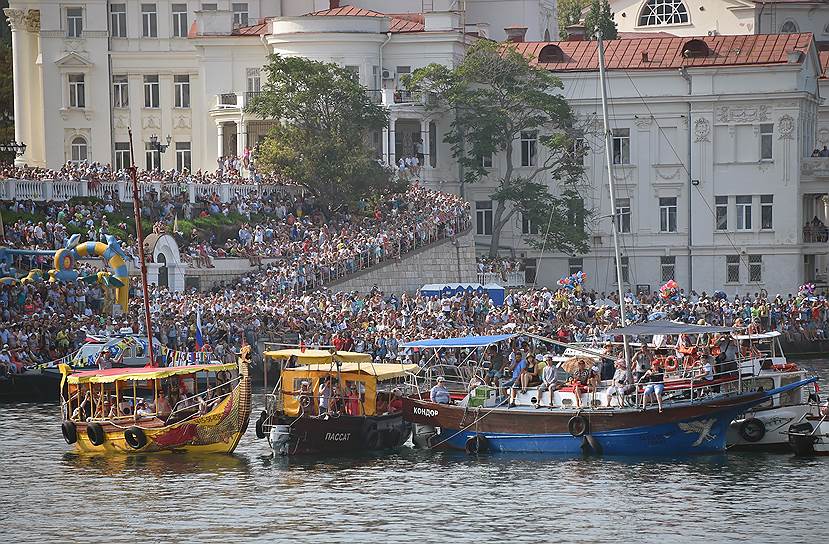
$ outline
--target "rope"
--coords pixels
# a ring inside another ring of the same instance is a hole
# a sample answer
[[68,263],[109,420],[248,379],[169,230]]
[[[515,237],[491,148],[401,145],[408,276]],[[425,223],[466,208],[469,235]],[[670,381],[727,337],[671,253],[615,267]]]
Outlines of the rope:
[[[477,433],[478,425],[477,427],[478,422],[482,420],[495,411],[491,409],[482,416],[480,416],[481,407],[478,407],[475,411],[476,417],[474,421],[468,425],[462,428],[447,438],[438,443],[431,446],[432,450],[444,444],[455,437],[474,425]],[[499,406],[503,405],[504,401],[501,401],[495,408]]]

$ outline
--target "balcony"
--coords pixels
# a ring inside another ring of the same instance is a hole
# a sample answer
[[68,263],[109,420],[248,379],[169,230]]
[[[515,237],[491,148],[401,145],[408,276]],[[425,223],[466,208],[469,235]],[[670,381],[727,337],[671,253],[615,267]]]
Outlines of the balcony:
[[829,242],[829,228],[821,222],[814,222],[814,221],[803,227],[803,242],[809,244],[825,243]]
[[237,108],[241,107],[241,96],[234,93],[223,93],[218,95],[217,96],[217,108],[222,109],[233,108]]
[[829,157],[810,157],[802,159],[801,165],[801,173],[805,181],[816,180],[825,181],[829,180]]

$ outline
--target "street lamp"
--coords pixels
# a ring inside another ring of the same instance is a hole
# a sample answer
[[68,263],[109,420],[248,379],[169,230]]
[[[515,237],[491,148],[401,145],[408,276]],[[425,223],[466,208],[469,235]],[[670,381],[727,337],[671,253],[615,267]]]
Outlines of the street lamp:
[[159,154],[159,159],[157,169],[160,173],[161,169],[161,159],[160,155],[165,153],[171,142],[171,137],[169,134],[166,138],[166,145],[159,142],[159,138],[156,134],[150,135],[150,144],[152,149],[156,150]]
[[22,156],[25,152],[27,145],[22,142],[16,142],[12,141],[4,144],[0,144],[0,152],[14,153],[16,157]]

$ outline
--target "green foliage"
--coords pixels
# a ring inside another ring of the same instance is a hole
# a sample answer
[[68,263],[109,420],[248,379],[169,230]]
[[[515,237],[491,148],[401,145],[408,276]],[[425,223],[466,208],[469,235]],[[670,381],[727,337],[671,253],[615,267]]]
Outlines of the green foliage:
[[262,93],[249,105],[248,110],[265,118],[282,120],[259,148],[257,159],[260,169],[300,184],[328,205],[350,204],[373,192],[383,192],[396,189],[392,179],[392,171],[381,166],[374,158],[375,151],[367,145],[370,135],[386,126],[388,114],[384,107],[372,102],[362,86],[353,80],[351,73],[336,65],[303,58],[271,55],[265,68],[267,83]]
[[589,0],[559,0],[557,3],[557,16],[559,28],[559,34],[561,39],[567,39],[568,35],[566,27],[578,23],[582,17],[582,13],[589,3]]
[[12,64],[12,51],[10,46],[4,44],[0,46],[0,142],[9,142],[14,140],[14,127],[13,106],[14,102],[13,87]]
[[[430,108],[455,113],[450,129],[444,139],[451,146],[453,155],[463,166],[465,183],[476,183],[487,177],[497,176],[495,189],[490,198],[497,202],[493,220],[493,232],[490,252],[493,256],[497,253],[502,229],[518,212],[533,223],[544,227],[540,234],[550,234],[546,241],[548,249],[572,252],[585,249],[585,235],[568,226],[566,213],[561,213],[577,193],[577,186],[584,176],[581,158],[573,155],[573,112],[561,94],[562,82],[551,73],[531,65],[529,60],[510,46],[481,40],[471,47],[463,61],[454,68],[433,64],[417,71],[406,81],[411,90],[433,92],[435,97]],[[538,151],[535,167],[520,167],[520,157],[514,157],[514,150],[525,132],[538,134]],[[483,167],[481,157],[502,153],[503,166],[496,174]],[[556,186],[555,194],[548,189],[552,185]]]
[[608,0],[592,0],[589,11],[585,18],[586,36],[590,39],[596,39],[597,34],[600,32],[603,40],[613,40],[618,38],[618,31],[617,26],[613,18],[613,14]]

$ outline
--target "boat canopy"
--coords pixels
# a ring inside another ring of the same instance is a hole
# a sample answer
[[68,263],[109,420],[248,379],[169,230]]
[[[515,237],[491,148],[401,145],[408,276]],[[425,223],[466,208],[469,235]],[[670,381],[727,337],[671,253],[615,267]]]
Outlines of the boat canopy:
[[734,339],[739,340],[749,340],[751,341],[768,340],[781,336],[781,333],[778,331],[770,331],[770,332],[751,334],[736,335],[732,335]]
[[671,335],[717,333],[732,332],[732,327],[700,325],[685,323],[679,321],[665,320],[658,320],[649,322],[632,324],[628,326],[611,330],[606,334],[617,335]]
[[323,363],[330,363],[334,361],[372,363],[372,358],[370,354],[345,351],[340,351],[332,352],[327,350],[315,349],[296,349],[288,349],[265,351],[263,356],[278,359],[288,359],[295,356],[298,362],[306,364]]
[[400,347],[407,348],[455,348],[484,347],[520,336],[520,334],[501,334],[503,335],[480,336],[471,336],[452,338],[424,339],[403,343]]
[[67,374],[66,379],[69,384],[97,383],[112,383],[118,381],[139,381],[165,378],[173,376],[188,375],[200,372],[216,372],[233,370],[237,368],[237,363],[229,363],[225,364],[192,365],[169,367],[113,368],[109,369],[84,371],[72,373],[68,365],[62,365],[61,372]]
[[328,363],[316,363],[284,370],[285,373],[294,372],[318,372],[329,374],[336,372],[362,374],[373,376],[379,381],[387,380],[404,376],[408,373],[415,373],[420,367],[415,364],[371,363],[346,362],[342,363],[338,366]]

